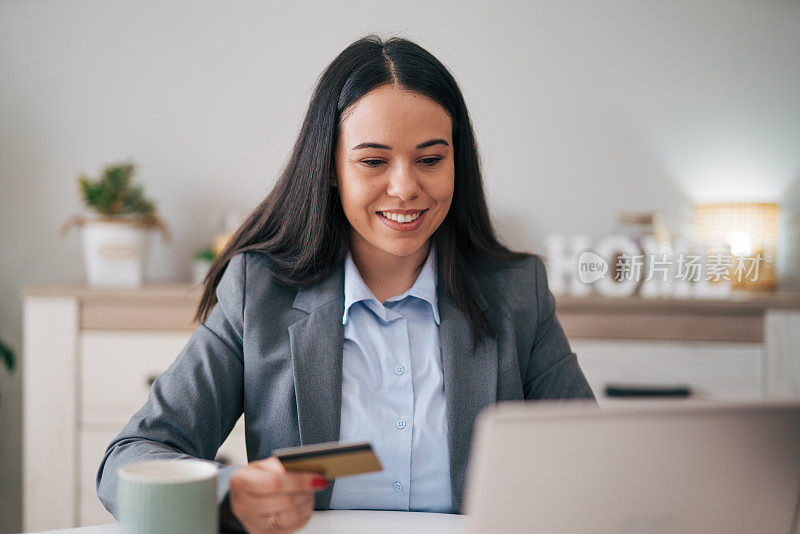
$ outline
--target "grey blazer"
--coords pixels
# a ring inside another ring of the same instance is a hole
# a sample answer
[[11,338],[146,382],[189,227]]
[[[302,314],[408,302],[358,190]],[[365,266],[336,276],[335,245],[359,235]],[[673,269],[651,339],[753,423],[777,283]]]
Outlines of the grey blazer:
[[[104,506],[116,516],[117,469],[124,464],[154,459],[191,457],[212,460],[243,411],[248,461],[270,457],[273,449],[339,440],[343,341],[343,262],[321,283],[299,290],[280,283],[272,277],[267,256],[247,251],[232,258],[216,290],[218,300],[204,324],[199,325],[172,365],[154,381],[147,400],[109,445],[97,474],[97,493]],[[473,353],[468,319],[439,287],[440,336],[448,426],[448,440],[453,512],[460,513],[474,420],[482,408],[503,400],[594,397],[555,314],[555,300],[547,285],[545,266],[539,256],[533,255],[485,276],[474,295],[499,335],[482,343]],[[218,503],[222,503],[227,495],[231,473],[240,466],[219,466]],[[328,509],[335,480],[316,495],[315,509]]]

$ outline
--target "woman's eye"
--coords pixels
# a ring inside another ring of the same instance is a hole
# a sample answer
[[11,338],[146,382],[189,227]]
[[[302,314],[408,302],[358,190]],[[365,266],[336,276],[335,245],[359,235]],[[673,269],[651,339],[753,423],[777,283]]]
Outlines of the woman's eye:
[[[426,166],[433,166],[437,164],[443,158],[439,157],[430,157],[418,160]],[[383,160],[373,159],[365,159],[360,162],[370,167],[376,167],[380,166],[385,163]]]
[[423,162],[426,166],[432,166],[439,162],[443,158],[439,157],[431,157],[429,158],[424,158],[419,161]]

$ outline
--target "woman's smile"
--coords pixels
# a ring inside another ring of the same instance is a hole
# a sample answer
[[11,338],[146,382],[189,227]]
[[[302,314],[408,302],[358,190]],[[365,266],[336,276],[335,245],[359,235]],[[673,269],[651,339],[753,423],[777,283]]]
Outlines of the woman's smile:
[[417,229],[422,225],[427,209],[423,210],[413,210],[379,211],[375,213],[381,221],[387,226],[393,230],[402,231],[412,231]]

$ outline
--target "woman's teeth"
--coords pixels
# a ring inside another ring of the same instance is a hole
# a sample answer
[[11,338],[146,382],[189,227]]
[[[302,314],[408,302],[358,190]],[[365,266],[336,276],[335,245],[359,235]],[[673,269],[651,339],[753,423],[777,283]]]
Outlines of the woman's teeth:
[[409,214],[407,215],[388,212],[380,212],[385,218],[393,220],[402,223],[407,223],[416,219],[420,216],[422,212],[421,211],[413,214]]

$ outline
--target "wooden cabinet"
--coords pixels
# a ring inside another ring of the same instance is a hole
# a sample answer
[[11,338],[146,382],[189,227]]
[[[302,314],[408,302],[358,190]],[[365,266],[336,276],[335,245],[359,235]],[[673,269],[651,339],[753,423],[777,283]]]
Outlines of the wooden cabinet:
[[[97,497],[95,483],[97,471],[106,449],[132,415],[146,401],[152,381],[172,363],[187,343],[195,326],[191,321],[191,311],[199,296],[186,286],[166,286],[124,291],[93,290],[77,286],[38,286],[25,288],[23,382],[23,519],[25,532],[100,524],[114,521]],[[218,453],[216,460],[234,464],[247,463],[243,422],[241,417]]]
[[[132,415],[146,400],[153,380],[169,366],[188,342],[192,332],[140,330],[95,330],[87,329],[80,332],[78,342],[78,394],[78,448],[80,460],[78,464],[80,490],[78,494],[78,524],[82,526],[106,523],[114,520],[96,497],[95,476],[107,446]],[[244,441],[243,417],[234,428],[216,457],[226,463],[247,463]]]
[[[98,524],[113,520],[96,497],[95,476],[107,445],[148,396],[150,382],[174,361],[195,328],[191,321],[200,294],[186,285],[152,285],[136,290],[100,290],[77,285],[35,285],[24,289],[23,422],[23,519],[25,532]],[[752,296],[726,302],[557,297],[557,314],[601,405],[611,401],[603,397],[604,386],[610,382],[690,385],[699,396],[723,400],[800,396],[800,298],[793,296]],[[216,457],[232,463],[246,463],[243,426],[241,418]]]
[[605,385],[611,383],[654,385],[688,385],[696,398],[732,401],[765,398],[800,398],[800,295],[788,294],[738,293],[727,299],[685,299],[585,297],[557,296],[557,315],[587,377],[601,404],[611,402],[604,395]]

